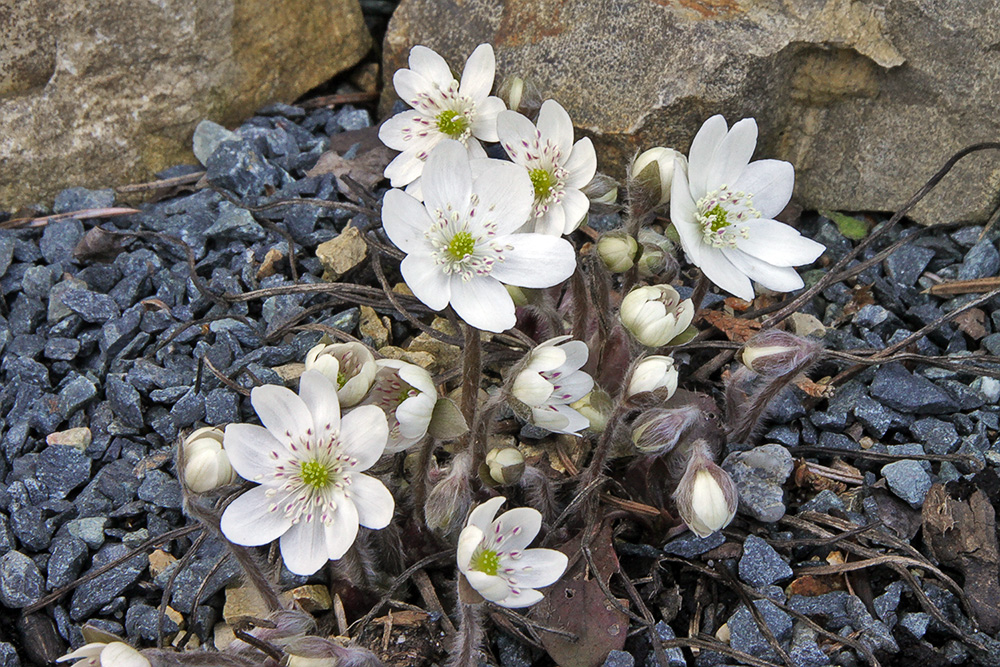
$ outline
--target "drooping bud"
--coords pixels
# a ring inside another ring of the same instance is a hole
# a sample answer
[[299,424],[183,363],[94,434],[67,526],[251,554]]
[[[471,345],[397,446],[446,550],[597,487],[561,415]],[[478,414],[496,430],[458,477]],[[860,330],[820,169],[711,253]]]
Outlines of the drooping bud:
[[668,400],[676,391],[678,383],[678,372],[674,365],[673,359],[668,356],[655,355],[644,358],[634,369],[626,393],[628,398],[645,392],[660,392],[663,400]]
[[453,458],[450,471],[432,488],[425,502],[424,511],[426,524],[430,529],[446,535],[461,526],[471,502],[470,472],[472,464],[472,454],[467,450],[459,453]]
[[519,482],[525,470],[525,460],[523,454],[517,449],[512,447],[491,449],[486,455],[485,464],[490,480],[495,484],[500,485],[515,484]]
[[604,233],[597,242],[597,252],[611,273],[623,273],[632,268],[638,248],[638,244],[632,236],[620,230]]
[[516,76],[507,76],[501,84],[498,90],[498,95],[504,102],[510,110],[516,111],[532,120],[537,116],[542,103],[541,94],[533,83]]
[[770,377],[778,377],[797,370],[800,372],[817,358],[822,349],[818,342],[796,336],[784,331],[770,329],[759,333],[748,340],[740,354],[740,358],[744,365],[758,374]]
[[677,263],[674,257],[674,244],[665,237],[647,228],[643,228],[639,231],[638,239],[642,249],[638,262],[640,277],[649,278],[664,273],[668,281],[673,278],[677,270]]
[[698,536],[704,538],[728,525],[735,516],[738,503],[738,491],[731,477],[696,446],[685,471],[673,495],[678,512],[689,528]]
[[598,172],[588,184],[581,188],[581,192],[594,204],[607,206],[609,207],[615,204],[618,198],[618,182],[605,174]]
[[584,416],[590,422],[589,430],[596,433],[600,433],[604,431],[614,406],[610,397],[606,391],[596,388],[569,406]]
[[318,370],[334,383],[341,407],[351,407],[362,401],[374,383],[377,368],[374,357],[367,347],[359,343],[350,342],[338,344],[320,344],[310,349],[305,360],[305,370]]
[[184,449],[184,461],[183,480],[187,487],[196,493],[204,493],[234,482],[235,474],[227,454],[222,446],[224,434],[221,429],[214,427],[205,427],[192,432],[181,445]]
[[654,207],[667,203],[670,199],[671,187],[673,179],[675,160],[680,160],[682,164],[686,166],[686,157],[677,151],[669,148],[661,147],[654,147],[638,155],[632,164],[631,171],[632,177],[636,179],[649,196],[649,200]]
[[620,309],[620,319],[627,330],[642,344],[654,348],[667,344],[687,329],[694,317],[694,307],[691,299],[681,300],[677,290],[667,285],[654,285],[635,288],[623,299]]
[[648,410],[640,415],[633,426],[632,440],[638,450],[647,454],[653,454],[660,455],[668,453],[673,450],[686,430],[697,421],[701,413],[697,407],[691,405],[675,408],[656,408]]

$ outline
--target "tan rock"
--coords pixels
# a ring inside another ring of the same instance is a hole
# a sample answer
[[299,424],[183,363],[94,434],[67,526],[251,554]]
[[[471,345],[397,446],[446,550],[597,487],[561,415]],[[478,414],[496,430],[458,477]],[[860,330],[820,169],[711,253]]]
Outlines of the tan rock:
[[158,549],[149,554],[148,558],[149,562],[149,570],[151,577],[155,579],[177,561],[177,558],[161,549]]
[[326,611],[332,609],[333,603],[329,591],[325,586],[317,585],[306,585],[291,590],[284,594],[288,596],[306,612],[311,612]]
[[[619,177],[636,149],[660,145],[687,151],[695,132],[707,117],[722,112],[731,123],[743,117],[757,117],[761,132],[756,157],[786,159],[796,167],[796,199],[807,208],[843,210],[894,210],[904,203],[955,151],[978,142],[995,141],[1000,131],[1000,87],[994,46],[1000,42],[1000,4],[983,0],[937,3],[926,0],[797,0],[658,0],[646,3],[604,0],[404,0],[392,17],[384,48],[385,112],[392,94],[391,79],[413,45],[421,43],[440,52],[458,72],[477,44],[490,41],[497,51],[498,81],[511,73],[532,80],[542,93],[564,105],[577,127],[596,141],[599,168]],[[1000,182],[1000,155],[992,151],[965,158],[911,214],[918,222],[985,221],[996,206]]]
[[49,445],[62,445],[71,446],[82,451],[86,449],[92,442],[92,433],[88,427],[79,427],[57,432],[53,432],[46,437],[46,443]]
[[131,0],[13,0],[0,4],[0,21],[4,35],[0,58],[0,127],[5,128],[0,148],[0,208],[11,209],[49,196],[68,186],[106,187],[150,178],[156,170],[181,162],[191,162],[191,133],[204,117],[231,126],[265,104],[276,101],[290,101],[356,63],[371,46],[357,0],[173,0],[169,2],[135,2]]
[[[411,354],[422,353],[430,355],[432,362],[424,367],[434,375],[461,366],[462,351],[460,347],[444,342],[424,332],[419,333],[406,348]],[[460,335],[446,318],[436,317],[430,325],[433,329],[452,336]]]
[[359,231],[356,227],[348,226],[338,236],[319,245],[316,250],[316,254],[324,268],[323,279],[327,281],[335,281],[360,264],[367,256],[367,246]]
[[226,649],[236,638],[231,626],[227,623],[223,622],[218,622],[213,629],[213,643],[216,650],[221,651]]
[[269,611],[261,596],[252,585],[236,585],[227,587],[225,591],[225,601],[223,611],[223,618],[228,624],[233,625],[241,619],[249,617],[254,618],[264,618],[268,615]]
[[305,364],[301,362],[292,362],[272,368],[281,378],[286,385],[290,385],[300,378],[305,369]]
[[360,306],[360,313],[359,332],[364,336],[371,338],[374,343],[374,347],[378,349],[384,346],[388,343],[390,332],[388,325],[388,318],[380,319],[377,313],[370,306]]

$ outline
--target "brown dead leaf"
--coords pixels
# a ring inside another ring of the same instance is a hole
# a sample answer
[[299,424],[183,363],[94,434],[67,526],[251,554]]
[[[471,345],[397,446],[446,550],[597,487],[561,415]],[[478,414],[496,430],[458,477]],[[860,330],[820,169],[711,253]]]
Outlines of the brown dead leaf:
[[862,308],[866,305],[875,304],[875,299],[872,293],[872,289],[873,285],[859,285],[854,288],[852,296],[852,300],[845,306],[841,314],[834,319],[830,326],[836,327],[849,320]]
[[124,238],[118,234],[114,234],[96,226],[86,232],[73,249],[73,257],[82,262],[96,261],[101,262],[111,262],[121,252],[124,245]]
[[730,340],[735,342],[744,343],[762,328],[758,321],[739,318],[721,311],[708,311],[701,314],[702,319],[722,332]]
[[986,314],[981,309],[973,308],[959,314],[954,320],[959,329],[975,340],[979,340],[986,336],[988,332],[986,328]]
[[805,575],[791,582],[786,592],[789,595],[816,596],[831,592],[845,589],[843,577],[831,575]]
[[349,191],[349,187],[343,177],[349,177],[366,188],[373,189],[383,178],[383,171],[396,154],[386,147],[379,145],[358,154],[350,159],[346,159],[338,152],[331,150],[324,153],[316,164],[306,175],[310,177],[326,174],[333,174],[337,181],[338,188],[342,191]]
[[753,302],[744,300],[737,297],[731,297],[726,298],[724,301],[724,305],[736,312],[744,312],[750,309]]
[[795,382],[796,386],[802,390],[808,395],[817,398],[830,398],[834,395],[835,389],[832,385],[826,383],[822,380],[819,382],[815,382],[804,376]]
[[797,487],[818,492],[824,490],[830,490],[838,494],[844,492],[847,488],[845,484],[841,482],[819,474],[810,469],[809,464],[803,459],[796,459],[793,474],[793,480]]

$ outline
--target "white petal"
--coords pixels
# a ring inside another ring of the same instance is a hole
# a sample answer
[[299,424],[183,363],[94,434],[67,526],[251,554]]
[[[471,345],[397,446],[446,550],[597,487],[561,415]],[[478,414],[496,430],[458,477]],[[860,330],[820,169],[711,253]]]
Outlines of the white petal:
[[102,667],[151,667],[151,662],[134,648],[129,645],[122,642],[111,642],[101,651],[100,658]]
[[715,284],[721,288],[742,299],[750,301],[754,298],[754,291],[750,281],[744,273],[737,268],[733,264],[721,250],[711,247],[703,246],[701,262],[698,266],[706,276]]
[[470,138],[466,143],[467,152],[470,160],[485,159],[488,157],[484,149],[478,140]]
[[497,551],[509,554],[523,551],[537,536],[541,526],[541,513],[533,508],[522,507],[512,509],[500,515],[493,523],[494,534],[498,533],[502,540],[497,545]]
[[564,373],[575,371],[587,363],[589,356],[589,349],[583,341],[574,340],[561,344],[559,348],[565,355],[565,360],[562,364],[563,368],[559,370]]
[[[571,420],[569,415],[564,414],[554,406],[546,404],[546,405],[532,409],[530,422],[534,425],[556,433],[566,433]],[[584,427],[589,426],[589,420]]]
[[488,96],[493,86],[495,74],[495,55],[491,45],[485,43],[479,45],[469,57],[464,68],[458,94],[467,96],[477,102]]
[[569,172],[566,183],[566,187],[580,189],[587,185],[594,177],[597,167],[596,153],[591,139],[585,137],[575,143],[567,161],[563,165]]
[[[693,139],[689,153],[688,168],[690,195],[696,201],[707,193],[706,185],[713,156],[718,146],[724,139],[729,131],[724,116],[716,115],[706,120]],[[674,199],[673,189],[670,197]],[[675,183],[677,170],[675,168]]]
[[418,73],[428,81],[443,89],[447,87],[455,79],[445,59],[429,48],[418,44],[412,48],[410,52],[408,62],[410,69]]
[[506,109],[506,107],[502,99],[494,96],[489,96],[482,103],[477,105],[474,119],[471,128],[472,135],[483,141],[492,142],[498,142],[497,125],[497,120],[498,114]]
[[719,144],[712,157],[705,186],[707,191],[712,191],[724,185],[732,185],[748,165],[756,146],[758,132],[756,122],[753,118],[745,118],[734,124],[725,137]]
[[479,196],[479,204],[475,207],[476,217],[484,223],[491,222],[496,224],[495,233],[500,236],[512,233],[523,225],[530,218],[533,202],[533,188],[527,171],[524,167],[510,162],[489,159],[474,161],[473,173],[475,174],[471,190]]
[[223,446],[233,469],[242,477],[250,481],[257,481],[262,478],[267,478],[274,473],[276,462],[280,459],[287,459],[292,455],[285,445],[274,437],[271,432],[261,426],[245,424],[230,424],[226,426]]
[[541,132],[543,139],[552,141],[557,147],[562,156],[569,156],[573,146],[574,128],[569,115],[559,103],[551,99],[543,102],[538,115],[537,124],[537,129]]
[[496,513],[506,500],[504,496],[497,496],[486,501],[480,504],[471,511],[467,520],[466,525],[476,527],[485,534],[492,530],[492,524]]
[[563,235],[566,225],[566,221],[565,210],[560,206],[550,206],[546,212],[541,216],[535,219],[534,224],[534,232],[546,235],[559,237]]
[[427,159],[422,175],[422,189],[425,203],[428,209],[446,211],[450,208],[463,213],[467,210],[471,191],[471,178],[468,151],[464,145],[454,140],[444,140],[435,147]]
[[499,139],[509,157],[515,162],[523,164],[526,149],[536,141],[538,134],[537,130],[530,120],[515,111],[501,111],[497,117],[497,131]]
[[416,107],[421,93],[427,94],[434,90],[433,84],[428,79],[420,73],[409,69],[401,69],[396,71],[393,77],[393,86],[399,98],[412,107]]
[[[293,523],[286,517],[281,507],[288,494],[269,497],[267,493],[269,488],[265,486],[257,486],[238,497],[225,508],[221,521],[221,529],[226,538],[235,543],[246,546],[257,546],[269,543],[286,532]],[[279,504],[275,511],[270,511],[269,507],[275,503]]]
[[426,250],[429,246],[425,234],[434,223],[425,206],[417,199],[397,189],[392,189],[385,193],[382,209],[382,223],[387,235],[394,244],[405,252],[412,253],[421,250]]
[[560,204],[564,212],[565,221],[564,222],[563,234],[569,234],[579,228],[589,211],[590,205],[590,200],[580,190],[574,189],[567,189],[564,194],[563,200]]
[[[385,178],[390,179],[390,184],[395,188],[402,188],[421,176],[425,163],[420,157],[421,151],[410,149],[396,156],[386,167],[384,173]],[[435,134],[435,138],[440,140],[443,135]]]
[[548,409],[552,411],[559,420],[559,424],[555,425],[555,421],[551,415],[548,418],[549,423],[544,424],[535,422],[537,425],[557,433],[562,433],[574,435],[578,435],[580,431],[589,427],[590,423],[586,417],[576,410],[566,405],[553,405]]
[[511,568],[517,570],[510,575],[519,587],[537,588],[551,585],[560,579],[568,566],[568,557],[560,551],[549,549],[526,549],[518,560],[501,559],[500,568]]
[[451,304],[457,314],[467,323],[479,329],[498,333],[511,328],[516,324],[514,304],[510,295],[499,281],[491,277],[474,277],[467,281],[453,276],[451,283]]
[[306,431],[312,427],[312,417],[306,405],[299,396],[287,388],[274,385],[262,385],[254,388],[251,392],[251,402],[262,423],[278,440],[287,444],[306,436]]
[[94,658],[99,657],[101,653],[107,645],[105,642],[93,642],[85,645],[57,659],[56,662],[62,662],[72,660],[77,660]]
[[381,360],[385,367],[395,368],[401,378],[406,382],[421,392],[432,395],[436,401],[437,393],[437,388],[432,377],[428,371],[414,364],[400,361],[396,361],[392,364],[385,363],[392,360]]
[[358,513],[354,503],[346,499],[339,500],[333,524],[325,528],[325,539],[328,558],[334,560],[340,559],[345,554],[355,541],[357,536],[359,525]]
[[802,288],[804,284],[801,277],[794,268],[786,267],[778,267],[745,254],[738,249],[724,248],[723,251],[726,257],[735,267],[757,283],[769,289],[780,292],[789,292]]
[[559,384],[556,392],[551,398],[549,402],[554,405],[566,404],[574,402],[585,396],[592,391],[594,384],[593,380],[587,373],[577,372],[563,378]]
[[342,417],[339,441],[343,452],[358,460],[352,470],[359,472],[369,469],[381,456],[385,448],[388,436],[388,424],[384,413],[375,405],[356,407]]
[[576,255],[571,243],[560,237],[531,233],[529,234],[514,234],[496,239],[499,243],[507,244],[514,249],[505,251],[503,261],[495,263],[490,276],[506,284],[531,288],[544,288],[556,285],[569,278],[576,268]]
[[802,236],[794,228],[773,220],[751,220],[742,225],[749,230],[749,238],[737,237],[737,246],[740,251],[776,266],[799,266],[813,262],[826,250],[824,245]]
[[475,551],[482,542],[484,537],[483,531],[475,526],[467,526],[460,532],[456,553],[456,559],[459,570],[463,573],[468,572],[468,568]]
[[784,209],[791,197],[794,185],[794,168],[790,163],[779,160],[768,159],[755,161],[748,165],[732,184],[733,190],[745,192],[752,196],[753,205],[764,218],[772,218],[777,215]]
[[433,415],[433,410],[436,403],[436,395],[421,393],[403,401],[396,409],[396,415],[401,435],[406,438],[422,438],[426,433]]
[[332,433],[340,428],[340,407],[336,385],[320,371],[304,371],[300,379],[299,394],[312,415],[313,427],[316,433]]
[[387,146],[395,150],[402,151],[409,147],[408,143],[404,142],[404,129],[411,127],[420,116],[412,111],[407,111],[395,115],[383,122],[379,128],[378,135],[380,140]]
[[351,476],[350,499],[355,505],[360,524],[371,529],[381,529],[386,527],[392,519],[394,511],[394,500],[392,495],[381,481],[366,475],[357,474]]
[[328,560],[325,532],[325,526],[315,515],[311,521],[302,520],[295,524],[281,537],[280,548],[283,560],[288,570],[295,574],[306,576],[313,574],[326,564]]
[[470,570],[464,574],[472,587],[484,598],[489,601],[498,602],[510,595],[510,588],[504,579],[498,576],[485,574],[487,573],[474,570]]
[[400,268],[403,277],[406,284],[417,298],[433,310],[442,310],[449,302],[451,298],[450,276],[445,274],[441,266],[437,264],[433,256],[426,251],[415,251],[405,257],[401,263]]
[[553,390],[553,385],[536,372],[527,370],[518,374],[511,390],[514,396],[520,401],[531,407],[536,407],[548,402]]
[[517,594],[512,593],[502,600],[495,601],[495,604],[508,608],[521,608],[533,605],[544,599],[544,595],[538,591],[533,589],[519,589]]
[[696,205],[691,196],[686,174],[678,168],[680,162],[676,159],[671,189],[670,210],[670,218],[680,238],[681,245],[692,264],[699,265],[702,254],[703,241],[700,225],[694,221]]
[[406,186],[404,192],[414,198],[422,202],[423,201],[422,184],[421,179],[418,177],[407,185]]

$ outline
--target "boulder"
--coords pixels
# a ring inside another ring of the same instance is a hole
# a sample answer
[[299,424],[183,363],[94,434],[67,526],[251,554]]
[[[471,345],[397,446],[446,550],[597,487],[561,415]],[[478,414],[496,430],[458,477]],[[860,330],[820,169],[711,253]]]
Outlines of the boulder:
[[0,63],[0,211],[46,199],[67,186],[113,186],[150,178],[155,171],[180,162],[194,163],[190,139],[197,123],[206,117],[225,125],[238,122],[263,105],[278,101],[288,102],[359,61],[371,44],[357,0],[37,0],[0,3],[0,24],[5,27]]
[[[973,143],[1000,140],[1000,5],[989,0],[873,0],[864,3],[847,0],[634,0],[403,0],[391,21],[385,44],[385,77],[404,65],[409,47],[422,43],[440,52],[457,70],[478,43],[491,42],[496,48],[499,80],[511,73],[527,78],[568,110],[578,129],[595,139],[600,169],[618,176],[636,150],[658,144],[686,151],[701,122],[719,112],[731,122],[753,115],[762,129],[756,157],[782,158],[796,165],[796,199],[807,208],[892,211],[901,206],[953,153]],[[1000,157],[994,150],[963,159],[911,215],[920,222],[984,221],[997,204],[1000,181]]]

